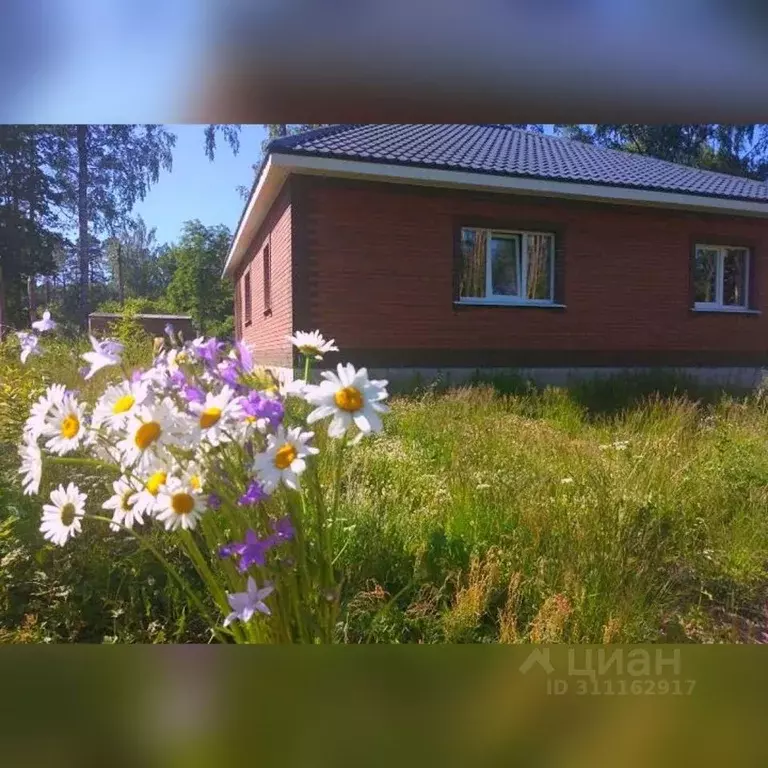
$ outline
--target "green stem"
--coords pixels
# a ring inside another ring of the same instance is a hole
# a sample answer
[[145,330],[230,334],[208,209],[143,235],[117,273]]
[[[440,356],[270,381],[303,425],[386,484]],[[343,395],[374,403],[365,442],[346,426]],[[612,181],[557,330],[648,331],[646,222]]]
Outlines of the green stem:
[[[222,589],[209,567],[190,531],[186,530],[180,530],[180,537],[191,560],[201,578],[217,603],[221,611],[226,614],[229,610],[229,606],[224,588]],[[241,627],[232,624],[232,632],[239,643],[245,642]]]
[[[288,497],[295,528],[295,545],[297,564],[296,583],[298,592],[308,606],[312,598],[314,580],[310,572],[307,558],[305,528],[307,518],[305,501],[303,492],[300,492],[301,505],[296,505],[292,498],[292,493]],[[298,624],[298,630],[301,637],[308,637],[308,631],[301,613],[299,613]]]
[[[220,629],[215,622],[199,597],[175,568],[148,539],[125,525],[118,524],[131,535],[144,547],[153,554],[156,558],[185,592],[192,602],[209,625],[213,633],[226,640],[227,631]],[[112,524],[114,520],[99,515],[87,514],[88,518]]]
[[64,464],[78,466],[89,466],[100,469],[108,470],[119,475],[121,472],[120,468],[114,465],[96,459],[68,457],[50,456],[46,456],[46,461],[58,464]]
[[181,538],[193,562],[222,610],[226,612],[228,608],[225,590],[218,583],[192,534],[189,530],[181,529],[180,534]]

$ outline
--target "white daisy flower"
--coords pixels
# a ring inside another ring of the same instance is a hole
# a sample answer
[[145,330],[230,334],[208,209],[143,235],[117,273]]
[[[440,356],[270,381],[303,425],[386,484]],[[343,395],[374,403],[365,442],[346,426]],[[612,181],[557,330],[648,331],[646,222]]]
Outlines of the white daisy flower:
[[28,439],[26,435],[19,448],[19,453],[21,460],[21,466],[18,472],[23,475],[22,481],[23,491],[25,495],[33,495],[38,493],[41,480],[42,470],[42,455],[39,447],[35,441]]
[[113,510],[113,520],[109,527],[113,530],[119,530],[122,524],[131,529],[135,523],[141,524],[143,520],[143,511],[137,508],[136,503],[139,494],[143,489],[142,484],[134,478],[124,476],[113,482],[114,495],[101,505],[104,509]]
[[104,425],[110,428],[118,428],[124,425],[138,410],[147,400],[149,393],[148,383],[142,381],[134,382],[125,381],[118,385],[108,387],[96,404],[92,420],[92,426],[97,429]]
[[302,432],[300,427],[292,428],[286,431],[283,426],[279,426],[275,434],[266,436],[267,446],[266,450],[255,457],[253,467],[264,487],[267,492],[271,492],[278,486],[281,481],[288,487],[295,490],[299,488],[299,476],[306,468],[305,456],[319,453],[318,449],[306,444],[314,436],[314,432]]
[[296,347],[300,353],[306,357],[312,357],[317,360],[322,360],[324,354],[334,351],[339,351],[334,339],[326,341],[318,329],[311,332],[298,331],[287,339]]
[[195,527],[200,517],[206,508],[206,503],[199,489],[194,487],[192,483],[178,477],[170,477],[162,488],[158,497],[158,506],[157,519],[164,523],[166,530],[174,530],[181,528],[190,530]]
[[369,380],[366,368],[357,370],[350,364],[344,366],[340,363],[337,367],[338,375],[330,371],[320,373],[324,380],[318,385],[307,385],[304,398],[311,404],[317,406],[307,417],[307,423],[310,424],[332,415],[332,420],[328,428],[328,436],[335,438],[342,438],[353,424],[361,431],[356,440],[371,432],[379,432],[383,427],[379,414],[388,412],[388,407],[382,402],[388,395],[386,390],[387,380]]
[[57,323],[52,320],[50,311],[44,311],[42,319],[34,322],[30,325],[33,329],[39,332],[45,332],[55,330]]
[[70,394],[65,394],[63,400],[54,402],[43,424],[41,435],[49,438],[46,443],[46,448],[57,455],[65,455],[79,446],[86,434],[85,415],[85,405],[78,403],[75,397]]
[[40,529],[45,539],[62,547],[68,539],[81,531],[81,520],[85,511],[84,507],[87,495],[81,492],[73,483],[69,483],[66,489],[61,485],[50,493],[51,504],[43,505],[43,514]]
[[55,404],[63,402],[66,395],[66,386],[59,384],[55,384],[48,387],[46,391],[30,409],[30,415],[27,420],[24,427],[24,432],[29,435],[31,439],[35,440],[42,434],[45,423],[51,410]]
[[193,362],[193,354],[187,349],[182,347],[169,350],[165,358],[165,362],[170,372],[174,372],[179,370],[179,366],[191,363]]
[[184,482],[188,484],[197,492],[201,492],[205,483],[205,475],[201,467],[195,462],[190,462],[180,474],[180,476]]
[[181,417],[172,400],[165,398],[154,404],[141,406],[128,421],[125,428],[126,437],[118,443],[117,447],[121,451],[124,466],[134,465],[139,472],[149,471],[157,461],[165,459],[168,446],[182,444],[183,427]]
[[123,350],[123,346],[121,343],[111,340],[100,341],[91,335],[89,337],[94,351],[89,351],[80,356],[90,364],[90,368],[84,377],[88,381],[94,374],[103,368],[121,363],[121,354]]
[[279,388],[280,396],[284,399],[291,396],[302,398],[304,398],[306,394],[308,383],[303,379],[295,379],[289,382],[281,382]]
[[165,485],[169,475],[169,470],[165,467],[157,466],[144,483],[138,483],[139,488],[136,494],[136,498],[131,500],[134,515],[140,517],[144,515],[150,515],[154,516],[159,510],[158,499],[161,488]]
[[239,402],[235,397],[235,393],[230,387],[225,385],[219,394],[206,393],[205,401],[201,403],[193,401],[189,403],[189,410],[197,416],[197,424],[202,439],[216,446],[231,439],[226,430],[230,419],[237,418],[240,412]]
[[39,348],[39,337],[32,333],[22,331],[16,333],[16,334],[20,341],[21,349],[20,359],[22,364],[25,364],[30,355],[37,355],[41,354],[41,350]]

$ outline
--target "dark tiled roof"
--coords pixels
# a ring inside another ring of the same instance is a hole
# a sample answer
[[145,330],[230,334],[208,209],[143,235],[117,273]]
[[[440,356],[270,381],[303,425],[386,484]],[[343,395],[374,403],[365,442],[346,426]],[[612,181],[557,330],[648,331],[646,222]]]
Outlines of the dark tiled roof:
[[275,152],[503,175],[617,186],[768,203],[768,185],[740,177],[697,169],[637,154],[598,147],[567,139],[517,129],[504,125],[446,124],[354,124],[332,126],[274,140],[269,147],[269,152]]

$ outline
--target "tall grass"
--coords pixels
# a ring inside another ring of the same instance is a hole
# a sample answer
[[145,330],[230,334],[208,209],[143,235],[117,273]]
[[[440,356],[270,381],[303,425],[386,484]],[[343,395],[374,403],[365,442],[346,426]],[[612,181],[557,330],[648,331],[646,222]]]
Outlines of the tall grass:
[[[768,589],[768,411],[762,398],[696,387],[691,381],[668,377],[628,377],[540,391],[514,378],[455,388],[427,387],[395,398],[383,433],[351,451],[343,473],[337,563],[343,578],[342,612],[336,635],[341,642],[524,642],[755,641],[763,637]],[[160,567],[132,541],[95,527],[61,549],[45,545],[38,531],[41,500],[22,496],[16,477],[16,444],[31,401],[53,378],[81,391],[84,400],[103,389],[103,379],[85,384],[76,371],[87,341],[49,341],[45,358],[21,367],[11,343],[0,350],[0,641],[66,640],[159,642],[206,639],[202,622]],[[126,332],[130,365],[149,364],[152,343]],[[106,478],[79,478],[96,500]],[[327,452],[321,471],[330,472],[331,450]],[[44,478],[46,488],[60,479]]]
[[[345,511],[350,529],[343,556],[350,602],[345,629],[348,640],[431,640],[617,642],[750,639],[762,631],[768,552],[768,416],[758,400],[706,391],[709,402],[686,395],[679,380],[673,395],[650,394],[633,378],[578,387],[508,394],[483,384],[396,401],[384,436],[368,444],[346,475]],[[360,605],[360,596],[375,592],[380,599]]]

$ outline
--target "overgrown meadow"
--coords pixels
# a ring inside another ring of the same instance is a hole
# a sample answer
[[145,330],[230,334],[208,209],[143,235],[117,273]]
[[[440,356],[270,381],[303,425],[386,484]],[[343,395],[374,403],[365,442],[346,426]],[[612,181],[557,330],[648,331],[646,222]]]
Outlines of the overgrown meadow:
[[[580,385],[570,389],[537,390],[514,378],[453,388],[434,386],[392,396],[382,431],[349,450],[340,470],[337,517],[332,545],[342,592],[333,635],[338,642],[764,642],[768,628],[768,410],[761,395],[738,396],[696,388],[681,379],[633,377]],[[62,548],[45,542],[40,531],[40,499],[22,495],[17,447],[31,405],[54,380],[79,391],[81,400],[92,402],[120,372],[107,368],[85,383],[78,372],[89,341],[72,337],[46,339],[46,353],[21,365],[15,338],[0,348],[0,640],[11,642],[210,642],[212,633],[195,604],[150,551],[131,538],[91,524]],[[72,481],[88,492],[88,505],[97,511],[110,494],[111,480],[92,468],[59,467],[44,477],[40,495],[46,498],[52,487]],[[153,545],[194,587],[208,612],[217,612],[196,572],[155,522],[148,533]],[[153,342],[126,322],[120,332],[127,366],[149,366]],[[320,436],[319,476],[331,488],[336,467]]]

